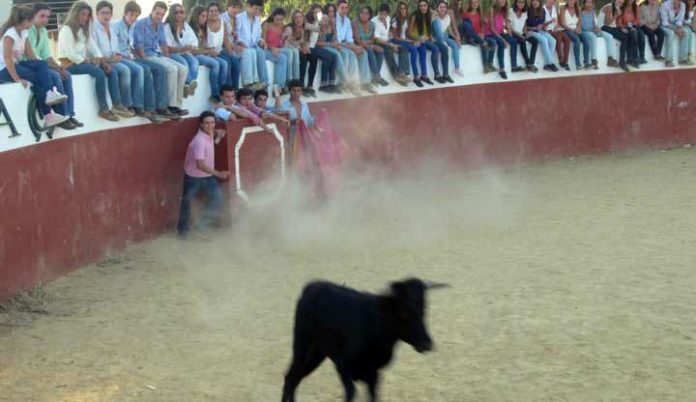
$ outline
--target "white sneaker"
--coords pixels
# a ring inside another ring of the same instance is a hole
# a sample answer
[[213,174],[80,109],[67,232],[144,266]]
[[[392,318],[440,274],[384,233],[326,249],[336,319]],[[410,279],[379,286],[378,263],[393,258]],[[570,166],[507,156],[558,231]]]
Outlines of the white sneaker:
[[59,114],[52,111],[44,117],[45,125],[46,127],[50,127],[55,126],[64,122],[70,119],[70,117],[62,115]]
[[54,86],[51,90],[47,91],[46,98],[46,103],[48,106],[52,106],[63,103],[68,99],[68,96],[60,93],[57,90]]

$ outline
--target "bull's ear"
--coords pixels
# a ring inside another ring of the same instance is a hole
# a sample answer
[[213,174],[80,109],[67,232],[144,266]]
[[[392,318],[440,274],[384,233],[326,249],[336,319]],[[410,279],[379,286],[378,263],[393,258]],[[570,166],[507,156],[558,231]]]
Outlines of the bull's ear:
[[426,289],[431,290],[451,287],[449,284],[445,283],[441,283],[425,280],[423,282]]

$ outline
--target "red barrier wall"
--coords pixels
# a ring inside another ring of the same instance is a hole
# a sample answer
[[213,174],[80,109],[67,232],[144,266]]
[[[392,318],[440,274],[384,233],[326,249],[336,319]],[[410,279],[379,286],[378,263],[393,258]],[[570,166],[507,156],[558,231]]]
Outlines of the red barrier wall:
[[[469,167],[490,164],[511,164],[535,159],[692,143],[696,141],[696,82],[693,69],[584,76],[463,86],[350,99],[312,104],[313,109],[323,106],[329,109],[334,123],[349,145],[357,161],[401,168],[428,156],[446,159],[454,165]],[[185,149],[196,128],[196,118],[178,123],[140,126],[76,136],[0,153],[0,300],[27,288],[119,250],[129,241],[135,241],[173,229],[177,216]],[[277,149],[269,137],[256,137],[246,144],[243,172],[250,184],[263,178],[269,160],[275,160]]]

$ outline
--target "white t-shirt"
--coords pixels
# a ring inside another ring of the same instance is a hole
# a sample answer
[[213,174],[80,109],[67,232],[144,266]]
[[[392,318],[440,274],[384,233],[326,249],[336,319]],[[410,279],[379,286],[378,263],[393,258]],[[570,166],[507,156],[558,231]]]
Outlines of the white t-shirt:
[[451,23],[451,19],[449,14],[446,14],[444,18],[440,18],[439,15],[436,14],[432,17],[440,21],[440,26],[442,30],[442,34],[446,37],[448,36],[449,28]]
[[545,23],[546,23],[554,19],[557,21],[546,26],[546,31],[551,31],[551,32],[555,31],[557,27],[558,17],[558,11],[556,6],[554,5],[551,12],[550,13],[548,9],[545,4],[544,6],[545,12]]
[[520,16],[518,17],[511,7],[508,12],[508,19],[510,20],[513,32],[523,36],[524,29],[527,20],[528,12],[522,12]]
[[20,60],[25,53],[26,43],[28,36],[28,30],[25,30],[20,33],[18,33],[14,27],[10,27],[4,34],[0,43],[0,70],[5,69],[7,64],[4,58],[4,46],[5,38],[7,37],[11,38],[14,42],[12,48],[12,60],[16,63]]
[[222,49],[224,42],[225,29],[224,24],[220,24],[220,28],[217,32],[213,32],[208,26],[207,29],[207,39],[206,48],[210,48],[214,49],[219,52],[223,50]]
[[[401,40],[405,40],[407,39],[408,25],[408,21],[406,20],[402,22],[400,37],[397,39]],[[397,27],[397,21],[393,20],[391,24],[392,27],[395,28]]]
[[383,41],[389,41],[390,37],[391,20],[389,16],[386,17],[386,26],[380,21],[379,16],[372,17],[372,21],[375,26],[375,30],[374,37]]
[[564,22],[567,27],[571,30],[573,30],[577,29],[578,24],[579,20],[579,16],[576,14],[572,14],[568,11],[567,7],[565,10],[564,8]]
[[165,24],[164,28],[165,32],[166,42],[169,47],[176,48],[181,48],[185,46],[189,45],[195,48],[199,47],[198,46],[198,39],[192,29],[188,23],[184,22],[183,30],[180,34],[178,42],[175,39],[173,34],[169,23]]

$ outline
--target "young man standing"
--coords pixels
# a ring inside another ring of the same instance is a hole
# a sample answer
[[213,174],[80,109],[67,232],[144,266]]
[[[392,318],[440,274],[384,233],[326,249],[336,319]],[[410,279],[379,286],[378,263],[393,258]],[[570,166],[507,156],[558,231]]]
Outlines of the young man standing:
[[28,41],[29,41],[36,57],[47,62],[50,68],[51,79],[58,92],[67,95],[67,102],[53,107],[60,114],[70,118],[57,126],[67,130],[85,126],[75,118],[74,101],[71,74],[53,59],[50,48],[48,35],[46,27],[51,13],[50,5],[38,2],[33,5],[35,15],[33,20],[33,24],[29,29]]
[[205,111],[199,117],[199,130],[189,145],[186,154],[184,166],[184,176],[183,191],[177,230],[180,236],[185,237],[189,231],[189,224],[191,203],[199,193],[204,193],[208,200],[204,210],[200,226],[205,230],[215,223],[218,217],[223,198],[217,179],[226,180],[230,177],[229,171],[218,171],[214,169],[214,140],[216,119],[211,111]]
[[176,62],[168,57],[168,47],[166,43],[166,37],[163,24],[163,19],[168,7],[163,1],[157,1],[154,5],[150,16],[138,20],[135,24],[133,34],[133,45],[135,56],[140,59],[144,59],[162,65],[167,71],[167,76],[169,99],[169,110],[172,112],[181,116],[189,114],[187,110],[182,109],[184,90],[186,78],[188,74],[188,67]]
[[121,62],[127,65],[132,69],[143,68],[143,98],[144,108],[148,115],[147,118],[156,123],[163,119],[180,120],[180,116],[171,112],[167,108],[169,101],[167,86],[167,71],[163,65],[144,59],[135,59],[132,50],[132,36],[135,23],[141,13],[141,7],[134,1],[130,1],[125,5],[123,18],[111,23],[112,32],[116,37],[118,45],[118,51],[122,57]]

